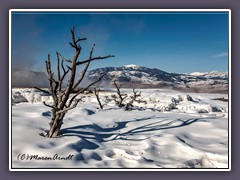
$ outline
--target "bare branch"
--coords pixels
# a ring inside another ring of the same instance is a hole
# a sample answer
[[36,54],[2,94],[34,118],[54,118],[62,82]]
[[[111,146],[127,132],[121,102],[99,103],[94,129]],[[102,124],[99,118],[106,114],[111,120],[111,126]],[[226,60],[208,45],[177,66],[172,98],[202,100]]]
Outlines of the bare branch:
[[81,42],[79,41],[87,40],[87,38],[78,38],[76,41],[76,43]]
[[72,71],[72,68],[70,66],[66,65],[68,69],[68,70]]
[[72,37],[72,41],[73,43],[70,42],[70,45],[75,48],[77,48],[77,45],[75,39],[75,37],[74,28],[75,30],[74,26],[71,30]]
[[[84,69],[83,70],[79,79],[73,87],[72,90],[74,90],[82,81],[85,76],[86,73],[91,61],[88,61],[87,64],[86,64]],[[90,53],[89,58],[90,60],[92,57],[92,55],[94,50],[95,44],[94,44],[92,48]]]
[[54,94],[57,94],[57,90],[59,86],[59,82],[58,81],[54,81],[55,83]]
[[76,63],[78,59],[78,57],[81,52],[81,48],[79,45],[77,48],[77,45],[75,41],[74,28],[71,30],[73,43],[75,50],[75,54],[72,60],[71,67],[67,66],[68,68],[71,72],[67,87],[64,92],[64,95],[62,100],[61,103],[60,109],[64,107],[64,106],[67,102],[69,98],[71,91],[72,93],[72,87],[73,89],[76,73]]
[[70,60],[64,59],[66,61],[70,63],[71,63],[73,62],[69,59]]
[[[60,67],[60,61],[59,54],[60,53],[56,52],[57,60],[57,64],[58,78],[58,79],[59,84],[61,80]],[[60,85],[59,87],[61,87]]]
[[61,65],[62,69],[64,73],[66,72],[63,62],[64,62],[62,58]]
[[69,59],[67,59],[64,57],[58,52],[57,53],[62,59],[63,60],[67,62],[71,63],[73,62]]
[[50,92],[46,90],[44,90],[38,87],[33,87],[36,89],[42,92],[46,93],[50,95]]
[[66,71],[64,67],[63,61],[62,59],[61,65],[63,72],[62,78],[61,79],[61,83],[63,81],[66,75],[69,71],[69,69]]
[[100,100],[99,94],[100,88],[98,88],[98,91],[95,87],[94,89],[94,93],[97,99],[100,109],[103,109],[103,106]]
[[120,87],[121,86],[116,83],[116,80],[114,80],[114,84],[117,90],[117,92],[119,100],[115,100],[115,99],[113,100],[117,103],[118,107],[122,107],[123,106],[123,102],[126,97],[127,99],[127,95],[124,96],[121,94]]
[[116,82],[116,80],[114,80],[114,84],[117,89],[118,92],[120,92],[119,87],[120,89],[120,84],[119,86]]
[[57,112],[56,111],[56,115],[63,113],[65,113],[70,110],[75,108],[80,101],[81,101],[83,97],[82,97],[78,99],[75,99],[75,101],[73,105],[64,109]]
[[76,44],[79,43],[79,42],[87,39],[88,38],[79,38],[79,36],[77,40],[75,39],[74,26],[71,30],[72,38],[72,42],[69,42],[70,45],[77,50],[77,49],[80,50],[81,48],[81,46],[79,45]]
[[[56,80],[54,78],[54,74],[52,72],[50,58],[50,54],[48,54],[48,60],[46,62],[46,69],[48,73],[49,77],[49,81],[50,91],[54,101],[55,106],[57,106],[57,94],[53,86],[53,82],[57,83],[56,82]],[[55,84],[55,89],[57,85],[58,84]]]
[[54,109],[54,107],[48,104],[44,101],[43,102],[44,105],[53,109]]
[[68,43],[74,48],[75,48],[74,44],[70,42]]
[[90,61],[99,60],[105,59],[113,57],[116,57],[113,55],[110,55],[106,56],[100,56],[96,57],[86,60],[77,62],[76,65],[79,65],[84,64]]
[[135,89],[133,86],[132,90],[133,88],[133,96],[131,96],[131,100],[125,105],[125,110],[131,110],[132,106],[133,108],[133,103],[138,100],[136,100],[138,96],[139,98],[141,96],[141,92],[139,91],[135,91]]
[[104,74],[100,76],[99,79],[93,82],[86,87],[86,88],[79,90],[79,92],[78,92],[73,96],[69,102],[68,108],[70,105],[71,107],[71,105],[73,101],[77,96],[85,91],[95,84],[101,81],[102,79],[106,74]]

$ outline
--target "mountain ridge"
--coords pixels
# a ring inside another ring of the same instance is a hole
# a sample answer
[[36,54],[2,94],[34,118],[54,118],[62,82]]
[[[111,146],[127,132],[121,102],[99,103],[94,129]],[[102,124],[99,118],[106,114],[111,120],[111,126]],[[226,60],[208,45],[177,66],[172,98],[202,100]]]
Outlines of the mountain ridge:
[[[176,73],[169,73],[156,68],[150,68],[131,64],[120,67],[107,67],[94,69],[89,71],[84,80],[83,85],[98,79],[102,74],[106,74],[101,84],[102,87],[114,87],[113,81],[116,80],[121,84],[121,87],[128,88],[161,88],[192,92],[220,93],[228,93],[228,72],[219,72],[215,71],[207,72],[194,72],[189,74],[183,73],[180,74]],[[21,70],[17,69],[12,69],[12,78],[11,76],[12,83],[12,87],[31,87],[35,86],[44,87],[48,87],[48,78],[46,72]]]
[[131,64],[120,67],[109,67],[99,68],[89,71],[88,76],[87,74],[88,79],[92,80],[96,80],[101,74],[105,73],[106,75],[104,79],[105,84],[113,85],[113,81],[117,80],[122,86],[127,88],[134,85],[137,88],[169,88],[178,90],[198,92],[221,92],[228,93],[228,73],[226,72],[210,71],[212,72],[194,72],[189,74],[181,73],[182,74],[174,73],[169,73],[156,68],[150,68]]

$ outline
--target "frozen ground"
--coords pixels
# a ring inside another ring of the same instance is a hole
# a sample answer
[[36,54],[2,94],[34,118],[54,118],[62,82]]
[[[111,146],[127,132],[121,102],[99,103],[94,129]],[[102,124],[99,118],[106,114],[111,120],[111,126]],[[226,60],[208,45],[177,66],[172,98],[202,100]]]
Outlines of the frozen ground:
[[[228,168],[228,102],[219,101],[213,99],[220,98],[228,99],[228,96],[223,94],[207,94],[181,93],[176,91],[164,90],[142,90],[142,95],[141,102],[135,104],[135,108],[131,111],[125,111],[115,106],[110,100],[103,110],[99,110],[96,98],[92,95],[85,95],[84,101],[66,115],[62,129],[62,137],[50,139],[39,135],[48,129],[48,125],[50,117],[50,109],[42,104],[42,101],[50,102],[51,98],[33,90],[29,89],[13,89],[12,96],[12,168]],[[114,92],[106,92],[101,95],[102,100],[109,99]],[[131,93],[131,90],[124,90],[124,93]]]

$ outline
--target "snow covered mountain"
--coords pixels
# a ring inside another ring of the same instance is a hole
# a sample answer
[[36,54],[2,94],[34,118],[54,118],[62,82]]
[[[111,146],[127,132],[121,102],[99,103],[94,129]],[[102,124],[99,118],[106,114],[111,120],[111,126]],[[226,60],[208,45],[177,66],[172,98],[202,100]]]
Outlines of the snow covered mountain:
[[121,87],[129,87],[133,86],[136,88],[169,88],[178,90],[200,92],[228,92],[228,73],[224,73],[215,71],[202,73],[196,72],[189,74],[184,74],[170,73],[160,70],[156,68],[149,68],[135,65],[131,64],[132,65],[128,65],[121,67],[108,67],[96,69],[89,72],[88,77],[91,80],[96,80],[101,74],[106,73],[105,79],[105,84],[112,85],[114,80],[116,80],[123,85]]
[[226,79],[228,78],[228,74],[226,71],[225,73],[216,71],[213,71],[209,72],[202,72],[204,73],[198,72],[194,72],[189,75],[198,76],[202,76],[207,78],[218,79]]

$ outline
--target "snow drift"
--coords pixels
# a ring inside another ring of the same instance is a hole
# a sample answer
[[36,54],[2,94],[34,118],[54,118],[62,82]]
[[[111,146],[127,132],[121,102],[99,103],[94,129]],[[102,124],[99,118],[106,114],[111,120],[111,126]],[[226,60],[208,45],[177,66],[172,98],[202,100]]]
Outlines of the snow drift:
[[[51,114],[48,107],[43,106],[42,101],[51,102],[51,98],[38,91],[31,89],[12,89],[12,100],[14,104],[12,108],[12,168],[77,168],[81,169],[90,168],[188,168],[229,168],[228,153],[228,103],[216,99],[221,97],[228,98],[226,94],[206,94],[182,93],[177,91],[161,90],[154,89],[142,90],[142,98],[140,103],[135,102],[134,107],[132,111],[125,111],[121,108],[117,108],[111,101],[105,106],[103,110],[99,110],[96,98],[91,94],[85,95],[84,101],[79,104],[76,108],[67,113],[61,132],[61,137],[52,139],[46,138],[40,135],[47,129]],[[108,92],[101,92],[101,99],[108,97],[110,98],[114,91]],[[131,95],[131,90],[125,89],[122,91]]]

